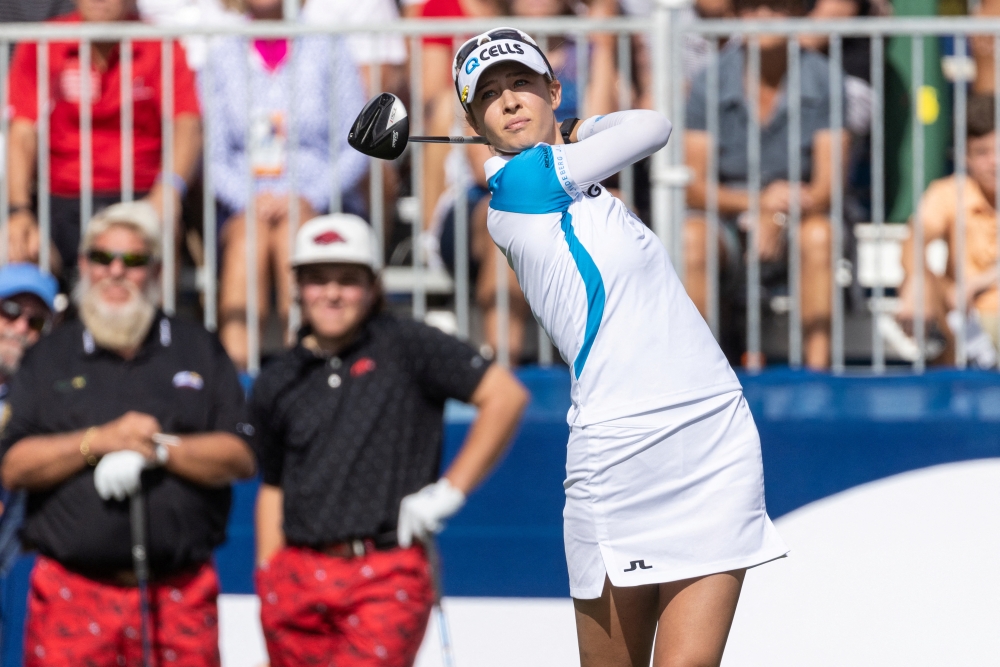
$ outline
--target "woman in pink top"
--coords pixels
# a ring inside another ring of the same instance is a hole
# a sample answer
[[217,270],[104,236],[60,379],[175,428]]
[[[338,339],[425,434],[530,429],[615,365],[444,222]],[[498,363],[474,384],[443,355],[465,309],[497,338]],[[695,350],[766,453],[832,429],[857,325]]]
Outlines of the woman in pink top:
[[[367,170],[367,159],[348,147],[346,141],[350,123],[364,104],[365,96],[359,73],[342,39],[314,35],[294,40],[247,40],[235,37],[223,39],[214,47],[202,76],[203,97],[211,131],[208,144],[214,187],[220,211],[221,269],[219,303],[220,339],[238,367],[248,363],[247,310],[246,209],[252,195],[256,233],[256,263],[258,306],[262,324],[267,317],[273,288],[279,318],[286,323],[291,300],[291,275],[288,263],[290,228],[330,209],[336,192],[346,209],[362,214],[364,204],[357,187]],[[274,20],[282,18],[282,0],[244,0],[246,14],[254,20]],[[335,112],[340,129],[330,137],[330,117]],[[252,173],[252,190],[247,188]]]

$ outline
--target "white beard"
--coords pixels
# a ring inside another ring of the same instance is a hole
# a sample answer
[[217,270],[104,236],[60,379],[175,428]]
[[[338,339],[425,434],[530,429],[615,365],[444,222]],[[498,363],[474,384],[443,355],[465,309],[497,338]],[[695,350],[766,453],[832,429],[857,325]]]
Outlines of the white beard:
[[[127,351],[137,349],[145,339],[156,314],[159,297],[159,285],[155,280],[150,280],[143,292],[126,280],[117,281],[113,278],[107,278],[95,284],[91,284],[89,280],[81,277],[74,291],[74,298],[79,310],[80,318],[98,346],[114,351]],[[130,296],[129,300],[123,304],[109,304],[103,301],[100,294],[102,285],[109,282],[117,282],[128,289]]]
[[11,378],[17,370],[21,359],[25,350],[31,345],[28,336],[9,332],[0,333],[0,378]]

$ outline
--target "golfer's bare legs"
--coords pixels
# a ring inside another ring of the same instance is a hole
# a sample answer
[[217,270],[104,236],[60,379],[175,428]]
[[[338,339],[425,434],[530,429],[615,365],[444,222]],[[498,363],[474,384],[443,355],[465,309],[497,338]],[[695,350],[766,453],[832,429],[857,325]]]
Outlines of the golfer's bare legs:
[[574,600],[582,667],[648,667],[652,653],[655,667],[712,667],[720,664],[737,605],[745,570],[730,572],[665,584],[622,588],[613,587],[607,579],[601,598],[591,600]]

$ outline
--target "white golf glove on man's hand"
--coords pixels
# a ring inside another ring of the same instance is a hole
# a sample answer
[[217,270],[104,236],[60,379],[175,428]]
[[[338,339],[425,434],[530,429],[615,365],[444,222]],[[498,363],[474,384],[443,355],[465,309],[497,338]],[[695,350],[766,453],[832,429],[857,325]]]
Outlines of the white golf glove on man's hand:
[[444,529],[444,522],[460,510],[466,499],[465,493],[454,487],[446,478],[441,478],[435,483],[427,486],[415,493],[402,498],[397,528],[397,536],[400,547],[409,548],[414,540],[423,541]]
[[94,470],[94,483],[98,493],[102,499],[107,500],[112,498],[121,501],[134,494],[139,490],[141,474],[144,469],[149,466],[149,461],[141,454],[133,450],[121,450],[107,454],[101,458]]

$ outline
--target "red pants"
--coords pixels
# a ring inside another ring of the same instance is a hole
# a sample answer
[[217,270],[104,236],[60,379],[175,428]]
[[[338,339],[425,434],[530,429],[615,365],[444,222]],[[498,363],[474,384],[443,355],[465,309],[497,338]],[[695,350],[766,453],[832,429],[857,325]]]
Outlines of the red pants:
[[[53,560],[39,555],[31,575],[25,642],[25,667],[142,667],[141,621],[138,589],[97,581],[69,571]],[[161,580],[150,585],[152,663],[158,667],[218,667],[220,660],[218,645],[218,616],[216,604],[219,588],[213,565],[205,564],[195,571]]]
[[429,567],[423,548],[418,547],[373,552],[358,558],[332,557],[309,549],[286,547],[257,572],[257,587],[261,602],[261,616],[271,667],[296,667],[307,665],[346,667],[411,667],[423,639],[434,599]]

